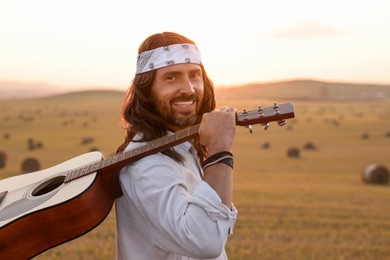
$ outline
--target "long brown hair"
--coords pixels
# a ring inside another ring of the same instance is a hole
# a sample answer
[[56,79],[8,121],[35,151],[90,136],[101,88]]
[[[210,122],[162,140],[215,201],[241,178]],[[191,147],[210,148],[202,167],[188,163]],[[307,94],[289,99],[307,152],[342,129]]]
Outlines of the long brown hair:
[[[147,142],[160,137],[166,135],[168,130],[163,124],[164,119],[159,116],[150,100],[151,88],[156,74],[155,70],[135,75],[135,76],[125,96],[121,112],[121,125],[126,131],[124,142],[119,147],[117,152],[122,152],[137,133],[142,133],[143,137],[139,142]],[[138,50],[138,54],[145,51],[174,44],[185,43],[195,44],[193,41],[179,34],[171,32],[164,32],[151,35],[142,42]],[[203,66],[201,65],[204,84],[204,94],[202,103],[198,117],[198,121],[195,123],[200,123],[201,117],[204,113],[209,112],[215,109],[215,102],[214,87]],[[197,138],[194,141],[194,145],[200,160],[203,161],[207,154],[206,148],[200,145]],[[179,162],[183,160],[182,156],[172,149],[169,149],[162,152],[168,156]]]

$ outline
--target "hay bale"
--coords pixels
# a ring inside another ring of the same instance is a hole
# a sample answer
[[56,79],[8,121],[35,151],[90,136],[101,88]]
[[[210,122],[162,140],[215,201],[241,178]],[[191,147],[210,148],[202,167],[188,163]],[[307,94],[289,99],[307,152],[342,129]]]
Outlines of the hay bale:
[[314,151],[318,149],[316,145],[314,143],[310,142],[309,142],[305,144],[304,147],[305,150],[310,150]]
[[268,142],[263,142],[265,143],[261,144],[261,148],[264,149],[269,149],[270,147],[270,143]]
[[335,126],[339,126],[340,125],[339,121],[335,120],[337,119],[332,119],[331,123]]
[[34,140],[31,138],[30,137],[27,141],[28,150],[34,150],[35,149]]
[[287,156],[291,158],[300,158],[300,150],[298,148],[292,147],[293,148],[289,148],[287,151]]
[[84,145],[90,144],[94,142],[94,138],[92,137],[85,137],[81,139],[81,144]]
[[21,169],[23,173],[27,173],[37,171],[41,170],[40,169],[40,164],[38,160],[34,158],[27,158],[22,162]]
[[388,185],[390,180],[390,176],[389,171],[386,167],[379,165],[375,164],[371,164],[366,167],[363,172],[362,177],[363,182],[369,184],[377,184]]
[[5,152],[1,151],[0,152],[0,169],[5,168],[6,164],[6,162],[7,156]]
[[31,150],[42,149],[43,147],[43,143],[38,141],[33,140],[35,139],[29,138],[27,141],[28,150],[33,151]]

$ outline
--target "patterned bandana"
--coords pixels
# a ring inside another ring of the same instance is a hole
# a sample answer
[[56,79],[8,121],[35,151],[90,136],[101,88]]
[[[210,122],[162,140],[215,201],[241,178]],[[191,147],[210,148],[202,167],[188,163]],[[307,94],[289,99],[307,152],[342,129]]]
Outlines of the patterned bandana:
[[137,62],[136,74],[139,74],[157,69],[168,66],[176,64],[185,63],[190,63],[202,65],[201,56],[200,52],[196,45],[190,44],[176,44],[162,47],[151,50],[143,52],[138,55]]

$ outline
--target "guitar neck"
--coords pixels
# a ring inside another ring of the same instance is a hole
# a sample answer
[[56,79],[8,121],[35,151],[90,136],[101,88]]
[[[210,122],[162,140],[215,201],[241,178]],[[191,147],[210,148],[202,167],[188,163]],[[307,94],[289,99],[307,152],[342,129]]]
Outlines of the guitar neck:
[[144,157],[167,149],[176,145],[192,139],[198,134],[199,124],[187,128],[179,131],[153,140],[143,145],[133,149],[119,153],[107,159],[103,160],[78,168],[72,170],[68,172],[64,182],[66,183],[94,172],[102,170],[113,171],[119,170],[128,164],[138,160]]
[[[65,183],[97,171],[110,171],[108,172],[118,171],[126,165],[144,157],[167,149],[176,145],[192,139],[197,136],[200,125],[198,124],[179,131],[156,139],[136,148],[115,155],[109,158],[71,170],[66,173]],[[284,125],[286,119],[295,117],[293,104],[289,103],[279,105],[274,102],[274,105],[269,107],[263,108],[260,106],[255,110],[247,111],[245,108],[243,112],[236,114],[236,125],[243,126],[250,126],[253,124],[267,124],[272,121],[278,121],[279,125]]]

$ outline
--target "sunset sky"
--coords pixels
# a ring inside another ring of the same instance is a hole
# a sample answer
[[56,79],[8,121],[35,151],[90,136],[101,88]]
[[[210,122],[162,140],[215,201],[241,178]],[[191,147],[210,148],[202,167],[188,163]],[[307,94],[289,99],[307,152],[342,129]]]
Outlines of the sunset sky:
[[172,31],[180,33],[194,40],[201,50],[206,70],[217,86],[296,79],[312,79],[358,83],[390,84],[390,1],[382,0],[243,0],[175,1],[91,0],[0,0],[0,80],[7,80],[27,82],[43,82],[73,89],[82,88],[112,87],[118,89],[126,89],[134,75],[138,45],[149,35],[157,32]]

